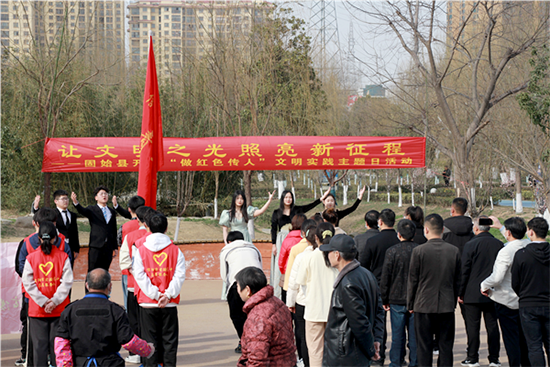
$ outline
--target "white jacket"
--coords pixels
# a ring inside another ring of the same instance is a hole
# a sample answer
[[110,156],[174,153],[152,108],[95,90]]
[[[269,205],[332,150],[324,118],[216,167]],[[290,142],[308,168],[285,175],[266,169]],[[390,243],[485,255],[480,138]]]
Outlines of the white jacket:
[[307,286],[297,284],[296,280],[299,270],[303,263],[303,259],[308,257],[310,253],[314,250],[312,246],[308,246],[304,251],[298,254],[294,260],[290,273],[287,293],[286,304],[289,307],[295,307],[296,302],[300,305],[305,306]]
[[[132,265],[132,273],[137,283],[146,296],[154,300],[158,300],[161,294],[157,286],[153,285],[150,280],[145,271],[139,250],[134,245],[132,251],[133,256]],[[180,294],[182,285],[185,279],[185,273],[186,269],[184,256],[182,252],[178,250],[178,257],[175,271],[172,279],[164,294],[168,296],[170,299],[175,298]],[[167,235],[160,233],[152,233],[147,238],[143,245],[152,252],[158,252],[170,245],[172,242]],[[139,306],[150,308],[158,307],[158,303],[144,303]],[[176,303],[168,303],[167,307],[176,307]]]
[[252,243],[241,240],[236,240],[223,247],[220,254],[220,275],[226,286],[226,295],[231,286],[235,281],[235,275],[241,270],[247,267],[253,266],[262,269],[262,257],[261,253]]
[[302,285],[307,285],[305,304],[304,320],[312,322],[327,322],[329,313],[333,288],[338,272],[335,268],[327,266],[324,260],[323,253],[317,248],[301,260],[303,264],[299,269],[296,279],[296,283]]
[[505,247],[500,250],[495,261],[492,274],[482,282],[480,286],[482,291],[490,290],[489,297],[494,301],[511,309],[519,310],[519,298],[511,287],[512,278],[511,273],[511,268],[515,254],[518,250],[525,247],[530,241],[526,239],[523,240],[516,240],[509,242],[504,245]]

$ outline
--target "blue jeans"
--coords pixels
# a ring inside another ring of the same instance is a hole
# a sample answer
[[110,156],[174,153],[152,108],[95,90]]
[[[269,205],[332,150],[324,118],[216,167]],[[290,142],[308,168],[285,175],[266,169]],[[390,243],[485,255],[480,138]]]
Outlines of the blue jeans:
[[[550,307],[520,307],[519,312],[521,323],[528,348],[530,362],[532,366],[546,366],[546,362],[550,366]],[[546,359],[543,350],[543,345],[546,352]]]
[[122,274],[122,281],[121,281],[123,293],[124,299],[124,306],[126,310],[128,309],[127,306],[127,299],[128,295],[127,286],[127,275]]
[[409,358],[411,367],[417,366],[416,340],[414,328],[414,314],[409,313],[405,305],[398,305],[390,304],[390,315],[392,334],[392,341],[390,353],[390,367],[401,367],[401,359],[405,354],[405,348],[407,332],[405,331],[408,329]]

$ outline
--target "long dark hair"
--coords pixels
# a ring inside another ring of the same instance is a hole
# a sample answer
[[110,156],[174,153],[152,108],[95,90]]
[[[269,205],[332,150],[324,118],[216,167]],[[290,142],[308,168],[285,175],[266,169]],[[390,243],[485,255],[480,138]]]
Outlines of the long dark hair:
[[291,214],[295,205],[294,200],[294,196],[291,190],[284,190],[280,198],[280,205],[278,211],[278,219],[279,221],[282,217],[284,212],[285,207],[284,204],[284,199],[287,194],[290,193],[292,197],[292,203],[290,206]]
[[53,244],[57,238],[57,231],[55,225],[51,222],[47,221],[41,223],[39,229],[38,235],[42,242],[40,246],[41,249],[44,254],[48,255],[51,253]]
[[234,194],[233,195],[230,210],[230,221],[232,221],[235,217],[236,208],[236,204],[235,203],[238,196],[241,196],[243,200],[243,204],[241,208],[241,211],[243,219],[245,223],[248,223],[249,218],[248,217],[247,210],[248,206],[247,205],[245,193],[241,190],[236,190]]

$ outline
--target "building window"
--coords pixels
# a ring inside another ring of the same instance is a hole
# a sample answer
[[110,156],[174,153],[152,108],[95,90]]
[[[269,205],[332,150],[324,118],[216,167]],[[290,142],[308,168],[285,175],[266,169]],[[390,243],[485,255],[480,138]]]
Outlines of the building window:
[[172,18],[172,22],[181,22],[181,16],[177,16],[173,15]]
[[131,37],[134,38],[139,38],[139,32],[131,32]]
[[7,22],[1,22],[0,24],[0,28],[3,29],[9,29],[9,23]]
[[142,34],[144,35],[142,36],[148,36],[148,32],[146,31],[145,30]]
[[1,14],[0,16],[0,20],[4,21],[8,21],[9,19],[9,14]]
[[63,9],[56,9],[56,14],[63,14]]
[[172,31],[172,37],[181,37],[181,32],[179,31]]
[[143,15],[142,19],[145,20],[147,20],[147,15]]
[[131,10],[131,14],[134,15],[139,15],[140,11],[139,13],[139,8],[132,8]]
[[179,23],[172,23],[172,29],[181,29],[181,24]]
[[179,14],[181,13],[181,9],[179,7],[176,7],[172,8],[172,13],[175,14]]

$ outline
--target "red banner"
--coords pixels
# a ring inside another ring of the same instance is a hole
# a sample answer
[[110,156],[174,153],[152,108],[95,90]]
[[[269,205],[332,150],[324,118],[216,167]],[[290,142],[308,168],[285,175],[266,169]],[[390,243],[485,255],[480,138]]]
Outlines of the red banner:
[[[417,137],[372,137],[302,136],[243,136],[241,137],[179,138],[164,138],[164,165],[160,171],[205,171],[228,170],[313,170],[336,169],[380,169],[425,167],[425,138]],[[42,168],[42,172],[127,172],[138,171],[140,159],[140,137],[98,138],[53,138],[46,141]]]

